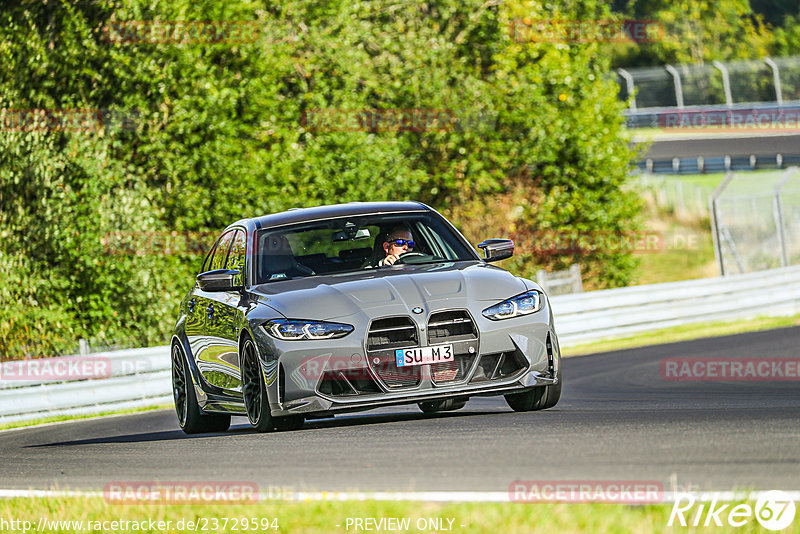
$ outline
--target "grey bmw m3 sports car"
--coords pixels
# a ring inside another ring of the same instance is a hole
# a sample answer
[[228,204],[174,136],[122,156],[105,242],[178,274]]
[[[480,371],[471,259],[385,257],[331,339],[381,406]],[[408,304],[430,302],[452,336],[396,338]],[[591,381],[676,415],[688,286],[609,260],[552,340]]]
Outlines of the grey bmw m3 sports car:
[[204,261],[193,287],[182,302],[171,343],[173,393],[180,426],[187,433],[222,431],[229,427],[231,415],[246,415],[256,431],[299,428],[305,420],[390,405],[416,403],[424,413],[460,409],[471,396],[502,395],[515,411],[543,410],[557,404],[561,391],[560,351],[548,298],[537,284],[489,263],[513,255],[513,241],[491,238],[477,245],[484,257],[438,212],[419,202],[371,202],[298,209],[234,222],[219,236]]

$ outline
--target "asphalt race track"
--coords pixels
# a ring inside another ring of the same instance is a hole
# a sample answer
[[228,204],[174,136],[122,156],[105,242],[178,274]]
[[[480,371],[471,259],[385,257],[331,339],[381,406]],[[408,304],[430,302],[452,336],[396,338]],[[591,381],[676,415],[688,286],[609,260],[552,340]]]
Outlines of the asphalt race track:
[[744,134],[740,137],[702,138],[695,139],[663,140],[656,141],[651,144],[646,154],[642,158],[662,159],[676,157],[681,158],[696,157],[700,156],[709,157],[729,155],[734,156],[739,156],[780,154],[800,154],[800,134],[784,135],[748,135]]
[[660,378],[659,361],[671,357],[798,357],[800,326],[778,330],[693,341],[565,359],[564,366],[565,387],[561,402],[548,412],[513,413],[501,398],[475,398],[461,411],[425,416],[413,405],[307,422],[301,431],[256,435],[240,417],[229,432],[188,437],[179,430],[173,411],[159,411],[0,432],[0,488],[101,489],[108,483],[138,481],[222,481],[255,482],[262,491],[277,486],[299,490],[461,490],[506,491],[513,480],[660,480],[668,491],[671,475],[680,489],[800,489],[800,382],[668,382]]

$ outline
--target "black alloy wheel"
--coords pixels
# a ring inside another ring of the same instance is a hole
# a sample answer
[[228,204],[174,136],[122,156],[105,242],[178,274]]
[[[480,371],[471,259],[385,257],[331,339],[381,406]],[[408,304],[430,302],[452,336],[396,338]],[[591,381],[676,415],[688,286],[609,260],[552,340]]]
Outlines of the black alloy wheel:
[[187,434],[214,432],[222,432],[228,429],[230,425],[230,414],[206,414],[200,410],[182,350],[177,343],[173,343],[171,352],[173,397],[179,424],[182,430]]

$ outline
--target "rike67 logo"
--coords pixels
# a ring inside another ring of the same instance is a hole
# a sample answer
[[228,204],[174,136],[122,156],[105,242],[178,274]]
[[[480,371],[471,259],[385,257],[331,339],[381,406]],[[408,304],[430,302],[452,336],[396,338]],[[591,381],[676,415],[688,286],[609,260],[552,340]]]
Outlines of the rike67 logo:
[[724,504],[715,496],[710,503],[698,503],[694,494],[678,494],[669,517],[667,526],[679,525],[684,526],[702,527],[715,526],[721,527],[726,523],[731,527],[741,527],[751,522],[753,518],[765,529],[773,531],[779,531],[788,527],[794,519],[796,510],[795,504],[792,498],[788,493],[777,490],[760,492],[754,507],[746,503],[734,505],[730,503]]

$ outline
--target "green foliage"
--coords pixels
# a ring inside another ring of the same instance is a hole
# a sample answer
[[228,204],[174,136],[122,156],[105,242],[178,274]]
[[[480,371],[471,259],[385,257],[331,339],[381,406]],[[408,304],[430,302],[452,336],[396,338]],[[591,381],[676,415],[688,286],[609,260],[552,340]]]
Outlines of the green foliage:
[[754,12],[747,0],[633,0],[626,6],[624,13],[632,19],[657,21],[663,29],[661,36],[652,42],[620,44],[613,47],[615,57],[613,62],[615,67],[641,66],[671,64],[693,64],[709,62],[716,60],[725,61],[765,57],[772,40],[772,35],[762,16]]
[[781,27],[776,28],[774,32],[774,41],[771,47],[772,54],[778,56],[789,56],[800,55],[800,8],[795,15],[787,15]]
[[[610,18],[606,4],[592,0],[555,5],[518,0],[506,2],[439,0],[420,3],[389,0],[316,2],[311,0],[214,2],[110,0],[91,4],[63,2],[25,3],[0,14],[0,56],[7,67],[0,72],[0,109],[103,109],[131,121],[104,121],[98,128],[32,132],[0,131],[0,266],[6,275],[0,285],[0,353],[8,357],[37,356],[73,350],[78,336],[102,343],[165,344],[182,296],[203,259],[198,255],[160,254],[156,243],[139,252],[115,246],[112,234],[155,236],[168,232],[216,233],[236,219],[302,206],[358,200],[418,199],[448,213],[471,239],[555,229],[578,232],[623,232],[635,227],[639,205],[624,189],[632,153],[620,136],[622,106],[608,77],[609,61],[598,44],[517,42],[509,32],[510,23],[523,17]],[[108,42],[108,26],[134,20],[249,22],[258,30],[246,42]],[[388,128],[312,128],[302,119],[320,110],[342,110],[339,117],[361,110],[436,110],[459,119],[445,128],[396,129]],[[511,267],[528,276],[541,267],[560,268],[579,260],[596,286],[624,285],[633,279],[636,266],[630,255],[538,256],[523,248]]]

